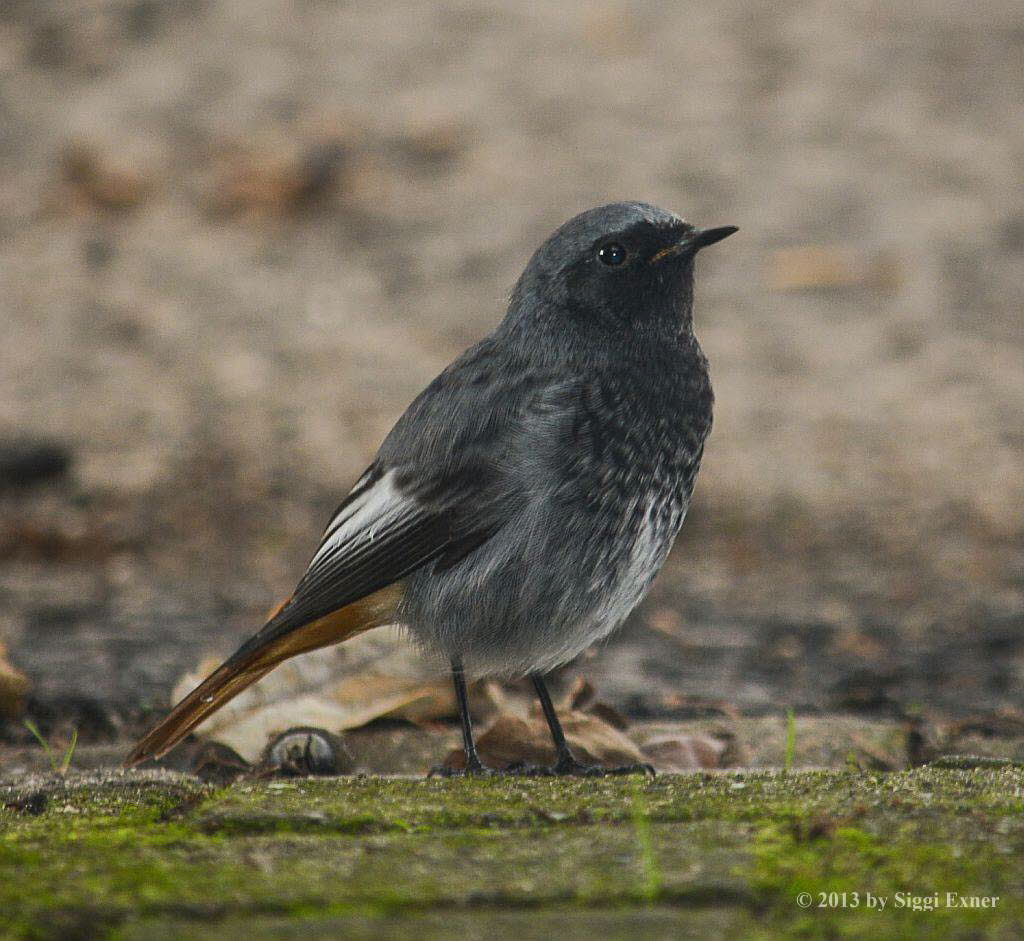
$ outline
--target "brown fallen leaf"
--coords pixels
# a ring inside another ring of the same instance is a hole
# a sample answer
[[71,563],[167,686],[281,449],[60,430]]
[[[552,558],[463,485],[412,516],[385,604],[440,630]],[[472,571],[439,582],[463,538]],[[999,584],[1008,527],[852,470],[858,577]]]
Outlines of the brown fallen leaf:
[[[501,715],[477,739],[478,751],[485,764],[496,769],[504,769],[519,764],[550,767],[555,761],[555,751],[547,725],[542,717],[533,715],[527,720],[512,715]],[[596,716],[577,712],[559,714],[569,746],[577,759],[583,763],[612,767],[641,763],[644,759],[639,747],[624,734]],[[447,756],[444,763],[446,767],[457,770],[465,767],[465,754],[463,749],[455,749]]]
[[768,274],[769,284],[772,290],[784,292],[858,287],[891,292],[899,287],[902,277],[897,259],[881,252],[870,256],[859,255],[849,250],[831,246],[806,245],[777,250],[773,255]]
[[[258,763],[269,740],[293,727],[313,727],[337,734],[385,716],[417,721],[427,721],[456,714],[454,696],[447,674],[421,655],[398,627],[388,627],[356,637],[348,643],[307,654],[288,661],[215,713],[197,731],[202,738],[228,746],[250,764]],[[195,672],[183,677],[174,689],[174,702],[188,693],[220,664],[221,657],[208,657]]]
[[21,559],[46,562],[77,563],[85,562],[94,563],[107,560],[126,548],[124,541],[115,537],[110,531],[101,525],[94,525],[89,521],[64,519],[57,525],[40,525],[30,520],[16,520],[11,522],[0,536],[0,560]]
[[426,113],[407,125],[403,133],[391,142],[396,150],[423,164],[438,165],[453,161],[467,150],[469,142],[469,128],[455,116]]
[[725,739],[703,734],[679,734],[658,736],[647,741],[643,747],[643,754],[658,771],[677,772],[705,768],[717,768],[725,766],[724,760],[730,743]]
[[[426,725],[458,714],[448,675],[439,665],[423,658],[398,627],[389,627],[356,638],[344,645],[319,651],[286,662],[213,715],[197,731],[198,742],[216,746],[250,765],[266,764],[266,746],[291,728],[316,729],[335,736],[383,717],[400,718]],[[614,767],[652,761],[659,769],[672,771],[725,765],[730,736],[664,736],[641,749],[624,731],[628,720],[599,700],[592,684],[579,677],[555,700],[568,742],[580,762]],[[470,706],[479,725],[489,716],[497,717],[477,739],[483,761],[496,769],[518,764],[545,766],[556,761],[550,733],[528,683],[502,684],[492,681],[472,685]],[[218,666],[221,658],[210,658],[194,673],[184,676],[173,693],[176,702]],[[451,769],[465,766],[462,749],[450,753],[445,762]]]
[[593,715],[619,730],[624,732],[629,726],[629,720],[614,707],[597,699],[597,691],[591,682],[583,677],[577,677],[567,689],[564,695],[555,703],[557,711],[574,711]]
[[945,729],[947,739],[952,740],[973,734],[985,737],[1024,737],[1024,714],[1015,710],[1004,710],[985,715],[978,715],[948,724]]
[[0,642],[0,717],[13,718],[20,714],[24,707],[26,697],[31,687],[30,680],[24,673],[13,666],[7,659],[5,646]]
[[325,138],[285,152],[269,153],[233,153],[225,157],[207,200],[212,211],[219,214],[283,215],[308,208],[327,195],[337,184],[348,157],[347,148],[337,139]]
[[709,699],[695,694],[688,694],[676,692],[670,692],[659,697],[660,704],[667,710],[671,710],[675,718],[682,719],[696,719],[722,716],[732,719],[739,718],[740,713],[735,704],[722,700]]
[[61,158],[64,179],[72,188],[75,193],[95,206],[107,210],[124,211],[138,204],[149,188],[141,175],[130,169],[115,166],[109,156],[101,154],[95,146],[79,141],[73,141],[66,146]]
[[903,761],[904,756],[887,750],[867,740],[864,736],[854,733],[851,737],[858,766],[872,770],[891,771],[900,769],[904,766]]
[[194,745],[191,755],[191,761],[181,769],[194,774],[204,781],[225,787],[240,776],[251,772],[251,765],[239,756],[230,748],[215,742],[207,742]]
[[647,618],[648,626],[654,630],[667,636],[677,639],[687,640],[682,614],[673,608],[661,607],[651,611]]

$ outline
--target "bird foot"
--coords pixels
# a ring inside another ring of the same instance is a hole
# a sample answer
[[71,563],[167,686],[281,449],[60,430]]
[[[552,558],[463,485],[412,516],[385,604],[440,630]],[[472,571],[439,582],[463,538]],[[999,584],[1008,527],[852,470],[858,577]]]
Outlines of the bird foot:
[[428,773],[427,777],[442,777],[446,778],[465,777],[505,776],[514,777],[542,777],[565,776],[593,777],[620,776],[638,774],[657,776],[653,766],[647,763],[639,763],[611,768],[598,765],[592,765],[581,763],[570,754],[560,756],[554,765],[548,766],[533,765],[522,762],[511,765],[503,769],[494,769],[486,766],[478,760],[469,764],[466,768],[456,769],[441,765],[433,767]]
[[439,765],[432,767],[428,773],[427,778],[439,777],[446,778],[461,778],[493,776],[502,773],[494,769],[486,767],[478,758],[467,762],[465,768],[452,768],[445,765]]
[[650,763],[636,763],[634,764],[621,766],[609,769],[604,769],[603,773],[607,775],[630,775],[635,774],[648,775],[652,778],[658,776],[655,768]]
[[576,776],[593,777],[616,776],[635,774],[656,775],[655,769],[649,763],[639,763],[610,768],[599,765],[588,765],[578,761],[571,755],[561,755],[555,765],[547,769],[547,773],[556,776]]

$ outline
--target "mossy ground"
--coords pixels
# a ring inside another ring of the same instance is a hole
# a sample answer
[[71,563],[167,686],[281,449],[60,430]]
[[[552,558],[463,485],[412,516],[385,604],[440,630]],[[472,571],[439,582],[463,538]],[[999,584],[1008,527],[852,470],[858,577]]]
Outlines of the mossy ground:
[[[0,935],[13,937],[218,938],[249,937],[541,937],[834,936],[1022,936],[1024,924],[1024,769],[1008,764],[885,773],[834,771],[704,773],[600,780],[355,778],[242,781],[217,791],[189,777],[166,774],[115,774],[27,779],[0,792]],[[999,898],[991,908],[949,908],[945,893]],[[934,912],[896,906],[898,892],[941,900]],[[848,893],[846,903],[817,908],[822,892]],[[885,911],[867,907],[867,892],[887,900]],[[813,908],[798,906],[801,892],[811,893]]]

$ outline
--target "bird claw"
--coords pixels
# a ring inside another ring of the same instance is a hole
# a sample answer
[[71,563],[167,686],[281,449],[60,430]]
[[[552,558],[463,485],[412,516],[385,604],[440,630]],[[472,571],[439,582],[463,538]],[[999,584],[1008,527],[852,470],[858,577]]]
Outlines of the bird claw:
[[620,776],[638,774],[657,776],[654,767],[648,763],[639,763],[610,768],[599,765],[590,765],[580,762],[570,755],[562,755],[553,766],[534,765],[520,762],[499,770],[487,767],[478,761],[470,764],[465,769],[456,769],[441,765],[435,766],[428,772],[427,777],[459,778],[500,776],[519,777],[548,777],[567,776],[590,777]]
[[604,774],[611,775],[628,775],[635,774],[650,775],[651,778],[658,776],[655,768],[649,763],[634,763],[636,764],[621,766],[610,769],[604,769]]
[[548,770],[550,774],[558,776],[574,776],[593,777],[616,776],[635,774],[640,774],[656,776],[656,772],[652,765],[645,763],[639,763],[610,768],[599,765],[587,765],[578,761],[570,755],[560,757],[557,763]]
[[479,760],[468,763],[465,768],[452,768],[445,765],[436,765],[428,771],[427,778],[439,777],[444,778],[463,778],[492,776],[501,773],[484,765]]

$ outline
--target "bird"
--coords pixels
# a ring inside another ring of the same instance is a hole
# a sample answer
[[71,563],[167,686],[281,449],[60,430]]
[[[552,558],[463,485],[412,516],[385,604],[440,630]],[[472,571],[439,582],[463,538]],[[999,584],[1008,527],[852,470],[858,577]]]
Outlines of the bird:
[[[284,660],[389,624],[402,624],[412,640],[450,666],[465,750],[465,775],[493,773],[477,752],[467,696],[467,681],[484,677],[531,679],[555,747],[555,763],[543,771],[563,776],[604,773],[576,758],[566,739],[543,677],[615,630],[643,598],[668,554],[686,515],[712,421],[713,395],[706,358],[693,331],[694,266],[699,251],[739,231],[735,226],[696,228],[675,213],[632,200],[592,208],[565,222],[535,251],[511,293],[506,314],[493,331],[446,367],[411,404],[385,438],[375,458],[331,516],[307,568],[292,594],[259,630],[139,741],[124,763],[128,767],[162,756],[205,719]],[[627,765],[623,773],[649,768]]]

